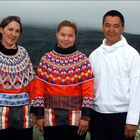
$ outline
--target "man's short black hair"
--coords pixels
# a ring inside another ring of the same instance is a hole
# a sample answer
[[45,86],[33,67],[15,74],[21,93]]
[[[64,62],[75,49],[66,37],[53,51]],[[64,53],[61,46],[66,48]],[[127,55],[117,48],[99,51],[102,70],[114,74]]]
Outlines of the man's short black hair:
[[118,11],[116,10],[111,10],[106,13],[105,14],[103,17],[102,26],[104,24],[106,16],[118,16],[120,19],[122,23],[122,26],[124,26],[125,22],[123,15]]

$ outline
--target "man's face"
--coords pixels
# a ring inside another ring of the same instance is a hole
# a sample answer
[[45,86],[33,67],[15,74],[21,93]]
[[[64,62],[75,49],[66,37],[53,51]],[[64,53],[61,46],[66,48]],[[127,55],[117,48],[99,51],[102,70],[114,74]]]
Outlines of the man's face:
[[106,39],[106,44],[110,46],[117,42],[121,39],[121,35],[124,30],[124,26],[123,26],[121,21],[119,17],[117,16],[106,16],[105,20],[102,26],[102,30]]

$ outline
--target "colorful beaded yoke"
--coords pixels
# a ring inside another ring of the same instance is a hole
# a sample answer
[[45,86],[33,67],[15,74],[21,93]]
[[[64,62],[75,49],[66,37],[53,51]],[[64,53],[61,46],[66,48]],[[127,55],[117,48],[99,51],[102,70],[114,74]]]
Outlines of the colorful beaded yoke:
[[16,55],[8,56],[0,52],[0,88],[5,89],[20,89],[24,87],[28,86],[29,82],[34,79],[34,72],[33,67],[30,61],[30,59],[26,50],[22,47],[18,46],[18,51]]
[[59,54],[53,50],[53,51],[44,55],[41,60],[38,70],[37,77],[45,81],[46,82],[57,85],[69,85],[78,84],[86,80],[86,81],[92,79],[93,77],[92,71],[91,70],[90,65],[88,60],[84,54],[78,51],[77,51],[72,54],[65,55]]

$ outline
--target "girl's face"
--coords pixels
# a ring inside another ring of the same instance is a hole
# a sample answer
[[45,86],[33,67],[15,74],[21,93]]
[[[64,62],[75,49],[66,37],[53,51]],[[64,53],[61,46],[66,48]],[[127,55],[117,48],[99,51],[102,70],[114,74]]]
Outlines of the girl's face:
[[9,49],[11,49],[15,44],[18,40],[20,36],[21,32],[20,34],[20,24],[19,23],[15,21],[11,21],[8,25],[3,28],[0,28],[0,31],[2,35],[2,43],[4,46],[5,47]]
[[56,34],[58,45],[60,48],[68,48],[74,45],[74,44],[76,37],[74,28],[67,26],[63,26]]

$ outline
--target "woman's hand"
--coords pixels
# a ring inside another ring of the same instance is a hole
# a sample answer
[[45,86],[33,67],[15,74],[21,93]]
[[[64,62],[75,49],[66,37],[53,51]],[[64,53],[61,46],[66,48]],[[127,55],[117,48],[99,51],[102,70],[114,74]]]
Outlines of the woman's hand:
[[43,132],[43,129],[45,120],[43,119],[38,119],[36,122],[36,124],[40,132]]
[[85,134],[88,130],[89,125],[89,121],[87,120],[82,120],[81,118],[80,122],[77,134],[80,135],[80,136]]
[[34,113],[30,113],[29,119],[30,123],[30,126],[33,126],[36,122],[36,117]]

